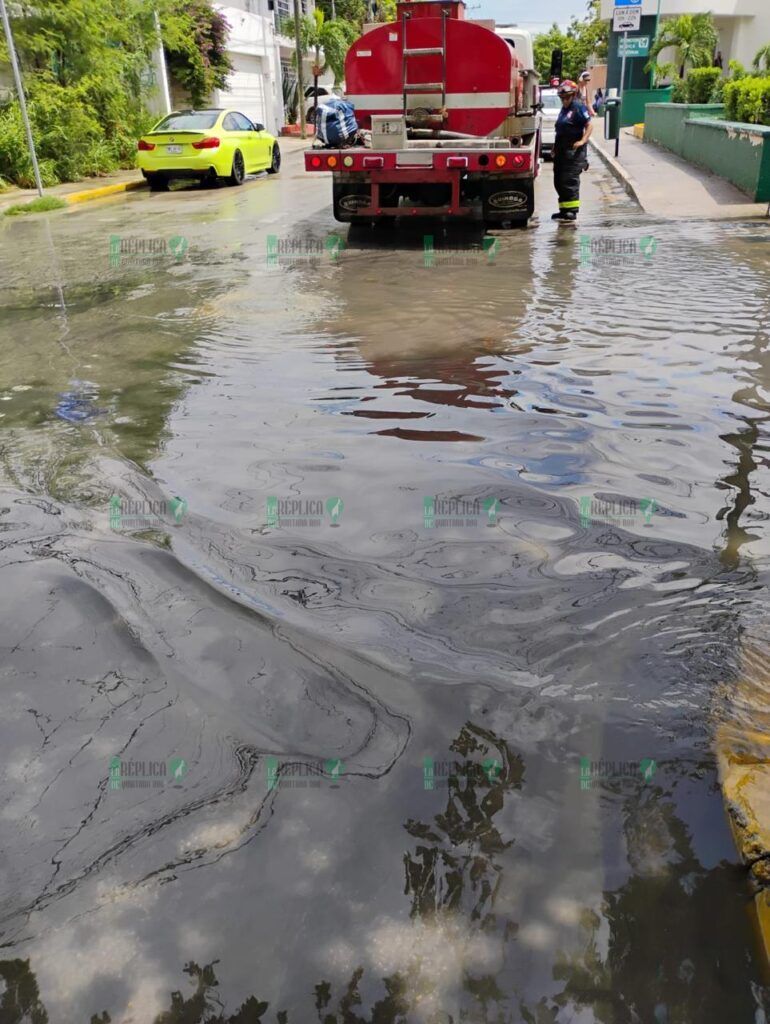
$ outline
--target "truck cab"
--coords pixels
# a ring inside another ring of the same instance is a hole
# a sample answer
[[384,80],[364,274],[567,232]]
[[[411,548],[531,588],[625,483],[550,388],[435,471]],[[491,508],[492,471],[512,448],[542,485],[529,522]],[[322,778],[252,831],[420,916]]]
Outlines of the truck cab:
[[525,69],[524,105],[530,109],[536,109],[539,98],[539,76],[536,70],[532,37],[529,32],[514,25],[497,25],[495,29],[496,34],[502,37],[512,49]]

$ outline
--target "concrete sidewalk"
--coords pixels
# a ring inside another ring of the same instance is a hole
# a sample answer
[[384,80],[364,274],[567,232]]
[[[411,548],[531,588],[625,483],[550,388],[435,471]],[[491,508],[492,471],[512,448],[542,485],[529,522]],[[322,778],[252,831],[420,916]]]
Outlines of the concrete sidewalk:
[[659,146],[636,139],[629,128],[621,131],[619,159],[614,158],[615,142],[603,139],[602,126],[598,125],[591,140],[591,147],[648,214],[665,219],[750,219],[767,217],[768,205],[755,203],[729,182],[692,165]]
[[[112,174],[54,186],[44,189],[45,195],[58,197],[68,203],[73,204],[107,197],[147,186],[139,170],[122,170]],[[0,215],[9,206],[19,203],[27,203],[37,198],[38,194],[35,189],[12,188],[8,191],[0,194]],[[289,137],[282,137],[278,139],[283,159],[289,158],[296,154],[303,152],[312,145],[312,137],[305,140]]]

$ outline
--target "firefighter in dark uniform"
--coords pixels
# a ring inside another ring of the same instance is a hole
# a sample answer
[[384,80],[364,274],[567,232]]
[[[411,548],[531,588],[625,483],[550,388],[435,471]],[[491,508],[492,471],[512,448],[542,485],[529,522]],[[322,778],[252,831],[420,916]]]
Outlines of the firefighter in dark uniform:
[[559,199],[559,212],[551,217],[556,220],[575,221],[580,205],[580,175],[587,166],[587,143],[592,131],[591,115],[584,104],[578,100],[578,86],[572,80],[565,80],[557,89],[562,102],[562,108],[557,119],[555,129],[556,136],[553,155],[554,183]]

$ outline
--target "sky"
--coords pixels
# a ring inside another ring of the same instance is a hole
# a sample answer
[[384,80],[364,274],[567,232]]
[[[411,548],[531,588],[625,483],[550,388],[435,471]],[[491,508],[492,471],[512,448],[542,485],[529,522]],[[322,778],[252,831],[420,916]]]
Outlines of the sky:
[[586,0],[518,0],[466,0],[466,15],[471,18],[493,18],[499,24],[517,24],[533,33],[547,30],[554,21],[565,28],[573,16],[582,17],[586,12]]

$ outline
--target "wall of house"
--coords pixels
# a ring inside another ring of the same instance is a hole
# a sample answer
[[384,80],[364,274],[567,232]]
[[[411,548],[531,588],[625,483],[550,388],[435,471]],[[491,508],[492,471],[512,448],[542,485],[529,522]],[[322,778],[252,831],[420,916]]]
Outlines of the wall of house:
[[215,101],[218,106],[232,106],[241,111],[253,121],[261,123],[270,131],[277,132],[283,121],[283,106],[281,88],[281,70],[273,14],[268,8],[266,0],[231,0],[227,5],[217,4],[217,8],[223,13],[231,27],[228,46],[234,68],[226,89],[216,91]]

